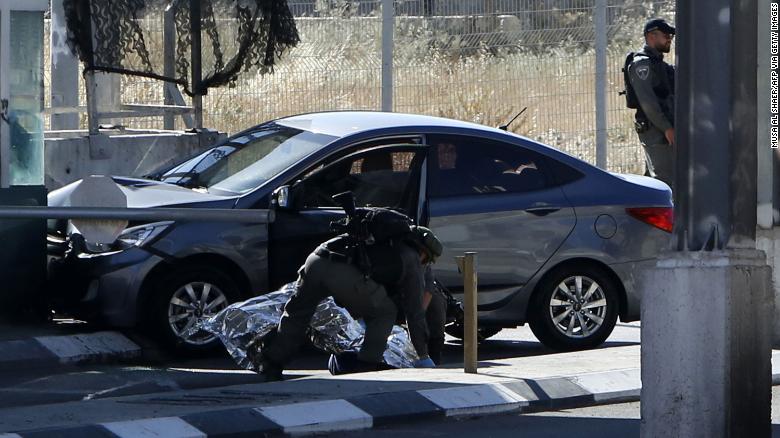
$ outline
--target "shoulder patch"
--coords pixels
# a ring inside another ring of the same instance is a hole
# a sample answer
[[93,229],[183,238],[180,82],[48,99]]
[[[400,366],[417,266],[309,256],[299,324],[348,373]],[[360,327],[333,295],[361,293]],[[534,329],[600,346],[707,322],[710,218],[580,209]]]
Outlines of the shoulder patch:
[[649,76],[650,67],[647,65],[639,65],[641,66],[637,66],[636,73],[638,78],[642,80],[646,80]]

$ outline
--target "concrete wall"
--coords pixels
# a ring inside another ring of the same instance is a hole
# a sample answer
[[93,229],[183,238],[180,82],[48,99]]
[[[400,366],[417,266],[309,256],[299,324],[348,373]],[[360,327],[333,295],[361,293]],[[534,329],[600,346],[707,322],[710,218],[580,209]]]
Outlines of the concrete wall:
[[669,253],[660,257],[656,268],[647,272],[642,283],[642,418],[641,437],[770,437],[771,385],[771,326],[774,313],[769,269],[763,252],[752,250],[729,250],[724,251],[682,252]]
[[[771,268],[771,279],[772,283],[770,287],[773,292],[774,300],[774,308],[780,311],[780,269],[776,269],[776,262],[780,260],[780,228],[776,228],[770,229],[757,229],[756,242],[757,249],[764,251],[766,255],[768,264]],[[772,320],[772,339],[774,348],[780,348],[780,320],[775,312],[775,316]]]
[[48,132],[45,141],[45,184],[48,190],[52,190],[89,175],[96,174],[131,176],[141,176],[164,165],[174,163],[204,150],[218,141],[225,138],[225,134],[212,131],[193,133],[177,131],[161,132],[138,132],[102,130],[100,135],[88,136],[81,132],[70,131],[58,132]]

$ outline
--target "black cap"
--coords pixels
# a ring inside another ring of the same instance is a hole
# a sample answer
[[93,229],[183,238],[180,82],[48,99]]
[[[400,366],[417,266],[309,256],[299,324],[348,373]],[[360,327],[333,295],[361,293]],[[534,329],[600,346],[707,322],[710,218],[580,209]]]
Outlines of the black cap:
[[660,18],[654,18],[647,21],[644,27],[644,33],[645,35],[650,32],[655,30],[659,30],[667,34],[675,35],[675,28],[668,24],[664,19]]

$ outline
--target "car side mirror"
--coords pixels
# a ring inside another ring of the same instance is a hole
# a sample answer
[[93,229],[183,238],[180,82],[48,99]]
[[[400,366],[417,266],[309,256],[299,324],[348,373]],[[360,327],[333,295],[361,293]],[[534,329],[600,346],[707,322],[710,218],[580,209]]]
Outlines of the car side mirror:
[[293,205],[291,197],[291,193],[290,186],[284,185],[279,187],[272,192],[271,201],[271,206],[283,210],[291,209]]

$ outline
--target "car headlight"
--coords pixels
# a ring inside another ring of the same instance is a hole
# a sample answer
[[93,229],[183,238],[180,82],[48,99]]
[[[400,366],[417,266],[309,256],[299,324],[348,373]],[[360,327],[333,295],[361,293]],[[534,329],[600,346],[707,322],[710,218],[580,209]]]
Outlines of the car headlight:
[[134,246],[140,247],[146,242],[153,239],[174,222],[171,221],[167,221],[163,222],[157,222],[129,228],[125,229],[117,238],[116,243],[120,248],[125,249]]
[[165,221],[146,224],[125,229],[120,234],[114,242],[110,244],[104,244],[85,241],[85,248],[87,252],[96,254],[110,252],[126,250],[132,247],[141,247],[144,243],[153,239],[173,223],[172,221]]

